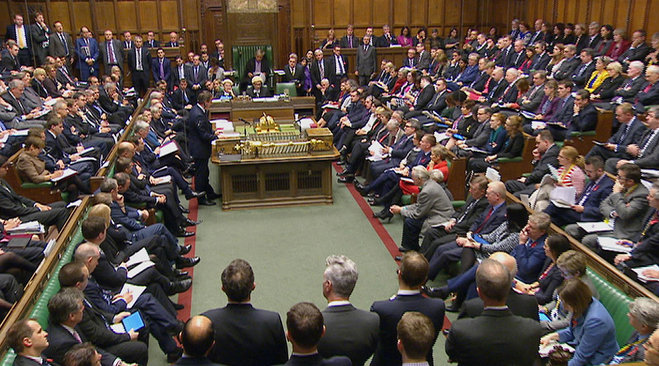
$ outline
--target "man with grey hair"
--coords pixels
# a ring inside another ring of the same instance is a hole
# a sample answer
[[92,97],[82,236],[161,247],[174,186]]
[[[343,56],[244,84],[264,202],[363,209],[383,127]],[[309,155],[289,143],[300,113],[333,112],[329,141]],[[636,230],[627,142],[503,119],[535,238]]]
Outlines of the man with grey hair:
[[379,319],[377,314],[355,308],[349,300],[358,279],[358,272],[355,262],[343,255],[331,255],[326,258],[326,268],[323,275],[323,296],[328,300],[328,307],[322,312],[325,323],[326,330],[318,345],[318,351],[325,358],[342,355],[350,358],[353,365],[363,365],[374,352],[378,343]]
[[19,129],[27,129],[33,127],[44,127],[45,121],[41,120],[35,120],[37,113],[30,111],[20,100],[25,88],[25,84],[22,80],[16,79],[9,82],[7,90],[1,95],[2,99],[11,106],[14,112],[16,112],[16,117],[10,122],[5,122],[5,124],[8,128]]
[[516,260],[518,264],[518,272],[516,278],[525,283],[532,283],[537,281],[546,258],[544,246],[551,220],[549,215],[543,212],[530,214],[527,224],[519,234],[519,244],[513,250],[511,254]]
[[642,361],[645,356],[645,344],[648,340],[650,336],[657,328],[659,321],[659,303],[649,298],[643,297],[637,297],[629,306],[628,318],[630,323],[635,330],[625,345],[621,347],[609,364],[620,364],[638,361]]
[[641,61],[632,61],[629,65],[627,71],[627,78],[619,88],[615,90],[615,96],[611,101],[612,104],[617,105],[625,102],[634,103],[636,96],[645,83],[643,73],[645,66]]

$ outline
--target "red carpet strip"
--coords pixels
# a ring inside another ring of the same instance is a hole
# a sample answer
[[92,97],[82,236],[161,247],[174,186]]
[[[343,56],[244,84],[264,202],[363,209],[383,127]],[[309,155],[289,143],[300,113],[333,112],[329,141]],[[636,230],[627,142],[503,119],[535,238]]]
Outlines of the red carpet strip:
[[[184,305],[184,309],[178,311],[178,319],[185,322],[190,318],[191,314],[192,291],[193,287],[191,287],[188,291],[178,294],[178,303]],[[189,201],[188,208],[190,212],[188,216],[190,220],[196,221],[198,217],[198,203],[196,198]],[[196,235],[185,238],[184,244],[193,246],[191,250],[186,256],[191,257],[195,256],[196,242]],[[194,279],[194,267],[189,268],[183,269],[188,272],[190,277]],[[196,232],[196,226],[189,226],[186,231]]]

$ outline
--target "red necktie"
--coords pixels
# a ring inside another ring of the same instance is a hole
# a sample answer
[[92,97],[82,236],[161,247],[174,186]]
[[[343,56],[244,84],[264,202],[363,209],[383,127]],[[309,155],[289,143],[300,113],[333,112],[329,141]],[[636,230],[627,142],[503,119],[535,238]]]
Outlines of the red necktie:
[[483,229],[483,228],[489,219],[493,212],[494,208],[493,206],[488,212],[488,213],[483,221],[479,227],[473,232],[478,233]]

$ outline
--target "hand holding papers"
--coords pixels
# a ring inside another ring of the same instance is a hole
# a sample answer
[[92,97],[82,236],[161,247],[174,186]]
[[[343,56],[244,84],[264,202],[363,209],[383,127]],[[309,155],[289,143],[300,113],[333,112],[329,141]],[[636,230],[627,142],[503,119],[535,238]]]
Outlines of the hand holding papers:
[[598,236],[598,242],[603,250],[611,251],[615,252],[624,253],[628,253],[632,251],[634,243],[628,240],[620,240],[616,238],[610,237],[606,237]]
[[170,140],[164,144],[160,147],[159,157],[161,157],[174,153],[178,152],[179,150],[178,146],[175,141]]
[[63,171],[62,175],[59,176],[51,179],[52,182],[58,182],[70,177],[78,174],[78,172],[70,168],[68,168]]

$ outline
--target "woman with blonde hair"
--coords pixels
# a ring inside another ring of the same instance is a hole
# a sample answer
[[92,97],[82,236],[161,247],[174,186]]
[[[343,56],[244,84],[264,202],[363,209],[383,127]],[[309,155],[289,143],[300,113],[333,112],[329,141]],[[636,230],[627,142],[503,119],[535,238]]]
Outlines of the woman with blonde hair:
[[529,199],[532,208],[537,211],[542,211],[549,205],[551,193],[556,187],[575,187],[575,198],[579,196],[583,191],[585,183],[585,174],[583,170],[585,164],[584,157],[572,146],[565,146],[559,151],[558,160],[559,166],[556,172],[556,176],[550,175],[552,179],[548,180],[543,179],[544,184],[541,184],[539,188],[533,193]]
[[590,77],[587,81],[584,89],[592,93],[603,83],[605,79],[611,77],[606,69],[612,60],[606,56],[600,56],[596,58],[595,69],[592,73]]

